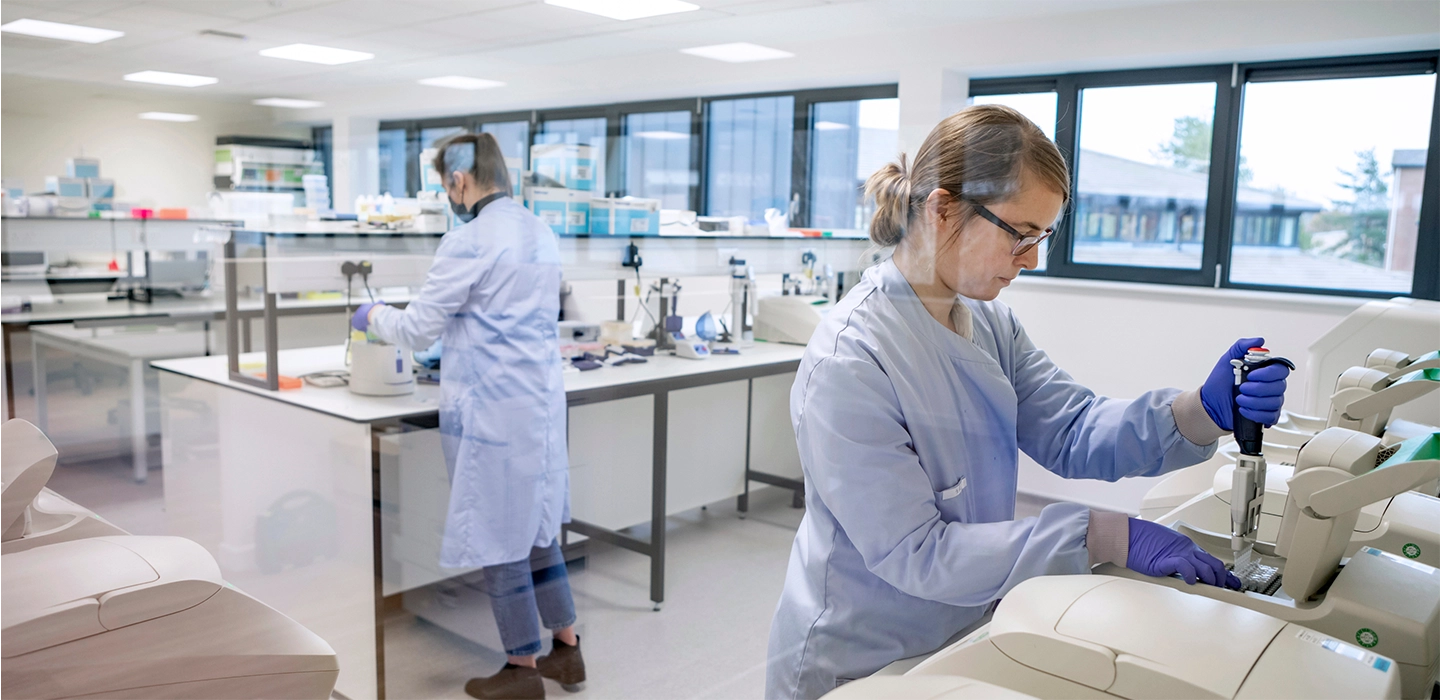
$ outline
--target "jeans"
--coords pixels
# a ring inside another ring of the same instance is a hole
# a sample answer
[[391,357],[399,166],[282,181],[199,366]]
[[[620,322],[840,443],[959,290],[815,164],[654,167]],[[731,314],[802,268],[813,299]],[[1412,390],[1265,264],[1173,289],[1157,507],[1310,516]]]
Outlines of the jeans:
[[542,648],[536,612],[548,630],[557,630],[573,625],[576,617],[566,566],[557,541],[553,541],[549,547],[534,547],[528,560],[484,567],[485,585],[506,654],[510,656],[527,656],[536,654]]

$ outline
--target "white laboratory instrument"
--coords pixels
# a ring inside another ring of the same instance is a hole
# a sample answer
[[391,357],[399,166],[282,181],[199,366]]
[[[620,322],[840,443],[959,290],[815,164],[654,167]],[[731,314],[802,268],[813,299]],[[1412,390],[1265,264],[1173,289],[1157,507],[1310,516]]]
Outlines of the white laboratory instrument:
[[698,337],[686,337],[676,332],[673,338],[675,356],[687,359],[705,359],[711,356],[708,342]]
[[22,419],[13,419],[0,426],[0,443],[5,446],[0,461],[3,466],[3,512],[0,516],[3,532],[0,552],[8,554],[58,542],[101,536],[129,534],[91,511],[68,500],[46,487],[59,455],[53,445],[37,427]]
[[891,676],[876,676],[847,683],[823,697],[827,700],[1039,700],[1034,696],[988,683],[959,676],[926,675],[905,677]]
[[4,590],[0,649],[5,671],[0,677],[0,692],[8,697],[225,698],[327,698],[338,675],[336,655],[324,641],[285,616],[226,585],[211,555],[192,541],[170,537],[135,537],[45,487],[58,455],[41,431],[21,419],[3,425],[4,510],[5,538],[0,565],[0,587]]
[[[1306,392],[1303,401],[1293,403],[1292,410],[1316,416],[1326,416],[1329,409],[1327,399],[1333,385],[1332,380],[1376,348],[1386,348],[1408,354],[1425,353],[1436,349],[1436,339],[1440,337],[1440,301],[1396,297],[1388,300],[1376,300],[1366,303],[1349,314],[1310,346],[1305,368],[1307,373]],[[1432,394],[1424,400],[1407,405],[1396,413],[1395,417],[1430,425],[1440,425],[1440,394]]]
[[[1386,363],[1396,359],[1394,351],[1376,349],[1366,358],[1367,366],[1349,368],[1337,378],[1327,417],[1321,418],[1285,413],[1276,427],[1265,429],[1264,450],[1271,462],[1292,465],[1298,449],[1315,433],[1327,427],[1347,427],[1382,436],[1387,445],[1432,432],[1436,427],[1391,417],[1394,409],[1435,394],[1440,384],[1440,353],[1410,356],[1405,368],[1387,367]],[[1234,463],[1239,451],[1235,443],[1223,440],[1218,452],[1210,459],[1167,476],[1148,491],[1142,501],[1140,512],[1142,519],[1154,520],[1179,507],[1210,487],[1218,469]]]
[[[1145,582],[1098,576],[1040,576],[1020,583],[1002,599],[990,623],[936,653],[899,678],[877,678],[881,690],[897,681],[943,676],[972,678],[1041,699],[1151,698],[1271,699],[1282,698],[1399,698],[1400,682],[1397,665],[1390,659],[1346,641],[1268,615]],[[859,680],[842,696],[849,700],[886,696],[863,694]]]
[[[1245,592],[1204,585],[1187,585],[1179,579],[1148,577],[1108,564],[1096,568],[1097,573],[1141,579],[1259,611],[1357,644],[1394,659],[1401,676],[1405,698],[1427,697],[1440,668],[1440,568],[1440,553],[1418,553],[1415,559],[1364,546],[1342,566],[1342,562],[1363,507],[1403,494],[1419,484],[1440,478],[1440,433],[1404,442],[1391,452],[1378,437],[1340,428],[1327,428],[1302,448],[1296,474],[1291,477],[1277,539],[1273,547],[1259,541],[1253,550],[1261,567],[1248,578]],[[1229,531],[1215,532],[1178,522],[1173,526],[1215,556],[1228,561],[1231,555]]]
[[764,341],[806,345],[823,318],[834,305],[830,300],[822,296],[796,295],[768,295],[760,298],[755,319],[755,337]]
[[729,261],[731,275],[729,288],[730,300],[728,308],[730,312],[730,321],[721,338],[723,342],[744,346],[754,342],[754,323],[757,317],[756,305],[757,301],[756,286],[753,270],[746,265],[746,261],[732,257]]
[[3,633],[0,638],[4,667],[0,688],[6,698],[80,698],[329,698],[339,671],[335,652],[324,640],[287,617],[225,583],[214,560],[202,546],[183,538],[118,536],[63,542],[3,556],[0,577],[3,581]]
[[370,396],[396,396],[414,393],[416,385],[414,373],[412,352],[402,347],[376,340],[365,340],[361,338],[362,334],[358,333],[351,337],[349,390],[355,394]]

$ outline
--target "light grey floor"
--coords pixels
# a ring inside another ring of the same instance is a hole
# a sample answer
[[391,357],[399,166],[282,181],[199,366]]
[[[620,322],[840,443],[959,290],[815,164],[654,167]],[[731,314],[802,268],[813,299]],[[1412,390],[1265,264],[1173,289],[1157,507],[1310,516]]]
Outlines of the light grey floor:
[[[789,553],[803,510],[791,509],[789,492],[763,488],[753,493],[749,518],[740,520],[732,499],[670,518],[667,531],[666,602],[662,612],[653,612],[648,597],[648,558],[594,542],[585,562],[571,574],[589,679],[583,691],[573,696],[546,680],[550,697],[725,700],[763,697],[766,642],[771,618],[782,587]],[[504,661],[502,655],[400,610],[385,620],[387,695],[391,699],[464,698],[463,685],[467,679],[496,672]],[[61,465],[52,483],[56,490],[136,534],[164,534],[162,471],[153,469],[147,484],[136,484],[130,477],[128,456]],[[1034,515],[1046,502],[1021,496],[1016,517]],[[492,626],[488,614],[476,616]]]

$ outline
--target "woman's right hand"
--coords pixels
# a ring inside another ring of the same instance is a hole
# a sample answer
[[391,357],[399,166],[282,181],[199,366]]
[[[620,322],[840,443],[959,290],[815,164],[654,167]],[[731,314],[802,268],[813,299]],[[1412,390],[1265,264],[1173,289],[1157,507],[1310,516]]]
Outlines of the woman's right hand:
[[1237,590],[1241,589],[1241,581],[1227,569],[1221,561],[1198,546],[1185,535],[1159,524],[1130,517],[1129,526],[1127,568],[1146,575],[1160,577],[1179,573],[1188,584],[1194,584],[1198,581]]

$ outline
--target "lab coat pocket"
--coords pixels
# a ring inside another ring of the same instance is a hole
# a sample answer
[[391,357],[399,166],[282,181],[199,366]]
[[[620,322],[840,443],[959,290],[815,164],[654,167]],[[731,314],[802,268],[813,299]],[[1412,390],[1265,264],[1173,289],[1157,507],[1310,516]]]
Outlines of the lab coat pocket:
[[967,499],[963,496],[967,486],[967,480],[963,476],[952,486],[936,492],[936,504],[942,515],[942,519],[948,522],[960,522],[965,520]]

